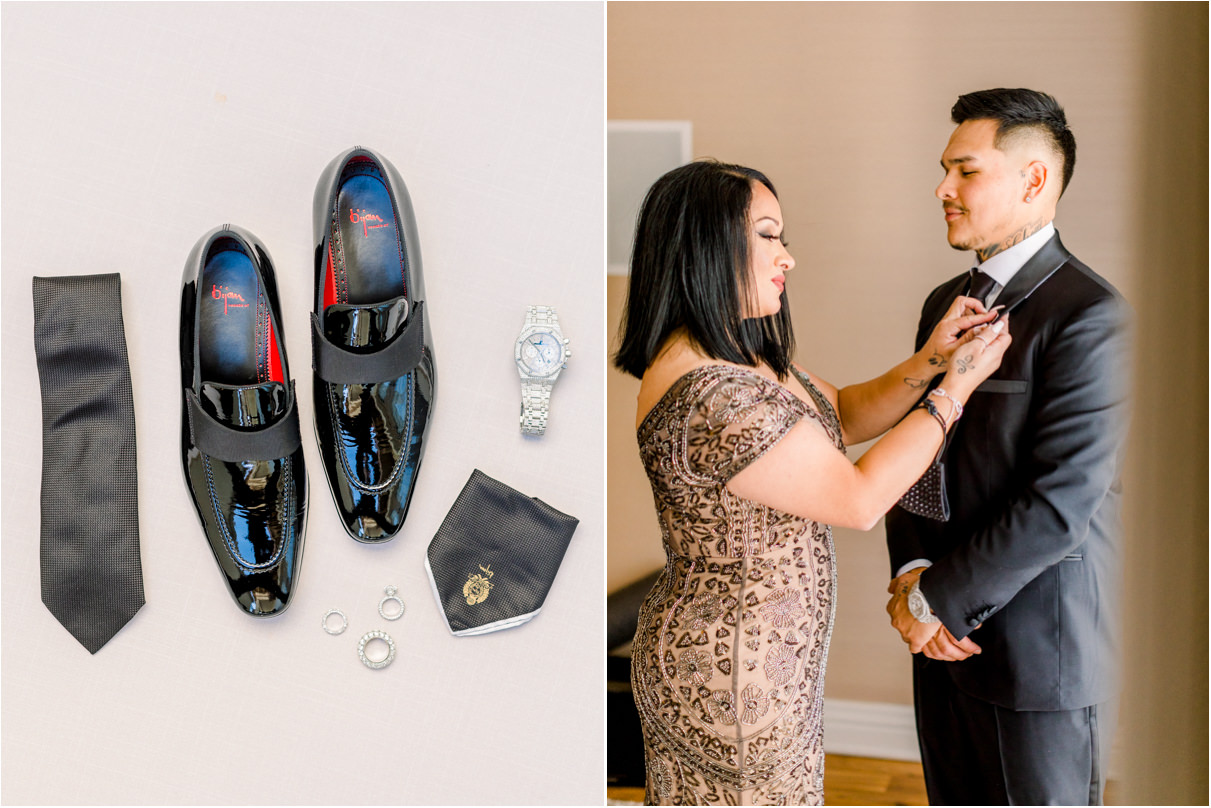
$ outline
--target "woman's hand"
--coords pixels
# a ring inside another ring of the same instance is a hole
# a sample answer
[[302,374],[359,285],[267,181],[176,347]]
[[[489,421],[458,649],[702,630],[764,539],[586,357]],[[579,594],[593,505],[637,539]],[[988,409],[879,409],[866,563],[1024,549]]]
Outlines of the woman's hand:
[[970,330],[996,318],[997,308],[989,312],[978,298],[959,296],[953,302],[941,321],[935,327],[928,340],[919,353],[937,373],[948,370],[956,350],[964,341]]
[[1009,314],[990,326],[978,326],[968,331],[959,338],[942,384],[947,391],[963,401],[1000,366],[1002,358],[1012,341],[1009,331]]

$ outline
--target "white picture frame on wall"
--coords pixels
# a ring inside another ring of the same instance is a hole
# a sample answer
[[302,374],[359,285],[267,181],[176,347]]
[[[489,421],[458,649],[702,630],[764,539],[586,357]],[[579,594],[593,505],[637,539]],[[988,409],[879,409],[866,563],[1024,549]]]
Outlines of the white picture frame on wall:
[[692,122],[679,120],[608,120],[607,125],[607,272],[611,275],[627,276],[631,248],[638,211],[648,189],[663,173],[692,161]]

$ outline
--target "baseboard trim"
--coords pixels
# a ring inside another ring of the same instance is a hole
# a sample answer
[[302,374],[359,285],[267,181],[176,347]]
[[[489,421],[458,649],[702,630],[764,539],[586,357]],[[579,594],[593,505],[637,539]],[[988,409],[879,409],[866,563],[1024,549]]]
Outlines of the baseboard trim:
[[884,759],[921,762],[913,708],[908,705],[835,699],[825,699],[825,723],[824,744],[826,753]]

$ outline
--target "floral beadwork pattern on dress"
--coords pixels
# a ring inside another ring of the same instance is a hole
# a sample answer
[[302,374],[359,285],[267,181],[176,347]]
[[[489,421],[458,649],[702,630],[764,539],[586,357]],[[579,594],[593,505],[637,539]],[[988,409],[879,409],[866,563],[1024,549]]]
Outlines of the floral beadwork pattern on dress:
[[776,627],[781,628],[792,628],[798,619],[806,613],[804,608],[799,603],[799,593],[796,589],[789,588],[774,590],[767,598],[765,604],[760,610],[762,617]]
[[728,725],[736,724],[735,696],[731,690],[716,690],[711,693],[707,702],[709,712],[711,717]]
[[766,656],[763,669],[768,680],[777,685],[782,685],[791,681],[798,668],[798,657],[793,647],[784,643],[780,643],[770,649]]
[[713,672],[710,656],[705,653],[694,650],[688,650],[681,655],[677,665],[677,675],[679,679],[698,685],[704,685],[712,678]]
[[724,608],[720,598],[716,595],[708,593],[695,599],[687,611],[687,623],[691,629],[700,630],[704,629],[711,625],[723,614]]
[[770,699],[764,695],[762,689],[755,684],[750,684],[740,694],[742,707],[741,718],[742,723],[749,724],[755,724],[769,709]]
[[655,804],[821,803],[823,795],[823,678],[834,612],[835,564],[830,529],[826,526],[737,497],[726,488],[726,482],[773,447],[792,428],[805,418],[843,453],[839,422],[829,401],[796,369],[794,378],[808,391],[812,406],[786,388],[754,372],[732,366],[709,366],[693,370],[677,381],[640,425],[637,438],[651,484],[668,559],[664,572],[642,607],[632,655],[632,681],[643,727],[648,776],[647,801]]

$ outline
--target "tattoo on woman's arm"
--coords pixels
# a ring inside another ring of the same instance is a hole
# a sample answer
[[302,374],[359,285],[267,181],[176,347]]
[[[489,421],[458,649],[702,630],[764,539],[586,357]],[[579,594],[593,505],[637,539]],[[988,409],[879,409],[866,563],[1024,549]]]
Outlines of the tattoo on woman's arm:
[[931,365],[941,369],[947,367],[947,359],[935,350],[932,356],[929,357],[928,362]]
[[924,388],[927,384],[927,380],[909,377],[902,379],[906,385],[915,390]]
[[960,358],[956,360],[957,370],[958,373],[962,374],[974,366],[974,354],[970,354],[965,357]]

